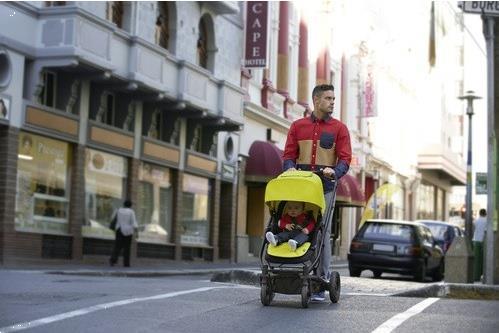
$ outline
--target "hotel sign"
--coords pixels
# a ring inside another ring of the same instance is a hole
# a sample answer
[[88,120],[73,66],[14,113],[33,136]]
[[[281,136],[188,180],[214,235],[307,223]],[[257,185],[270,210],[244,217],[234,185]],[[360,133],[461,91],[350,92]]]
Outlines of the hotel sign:
[[245,41],[245,49],[244,68],[263,68],[267,67],[267,56],[268,16],[268,2],[262,1],[247,1]]

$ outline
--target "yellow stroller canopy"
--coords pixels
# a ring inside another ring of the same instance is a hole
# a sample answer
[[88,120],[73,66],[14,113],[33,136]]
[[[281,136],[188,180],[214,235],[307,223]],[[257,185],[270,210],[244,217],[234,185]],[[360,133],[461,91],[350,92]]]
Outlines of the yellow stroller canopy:
[[321,178],[312,172],[308,171],[289,171],[283,173],[276,178],[273,179],[267,184],[265,194],[265,201],[271,210],[276,210],[280,201],[294,201],[305,202],[313,204],[320,208],[321,213],[323,213],[325,208],[325,202]]

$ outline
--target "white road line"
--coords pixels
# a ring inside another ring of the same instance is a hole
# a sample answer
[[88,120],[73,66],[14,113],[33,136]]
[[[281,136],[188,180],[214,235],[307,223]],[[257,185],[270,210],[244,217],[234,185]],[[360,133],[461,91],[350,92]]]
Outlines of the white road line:
[[386,321],[371,333],[387,333],[391,332],[400,325],[406,320],[415,315],[423,311],[423,310],[439,300],[439,298],[428,298],[413,306],[404,312],[396,315]]
[[14,332],[47,324],[66,319],[91,313],[96,311],[109,309],[111,308],[139,302],[155,300],[169,298],[181,295],[207,291],[214,289],[230,288],[221,286],[222,287],[207,287],[169,293],[146,297],[126,299],[124,300],[101,304],[96,305],[81,309],[39,319],[32,321],[15,324],[14,325],[0,328],[0,333]]

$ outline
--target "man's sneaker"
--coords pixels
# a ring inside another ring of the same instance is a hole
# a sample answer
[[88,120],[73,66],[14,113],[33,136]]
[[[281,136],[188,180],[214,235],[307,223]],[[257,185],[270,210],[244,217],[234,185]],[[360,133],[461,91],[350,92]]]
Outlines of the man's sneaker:
[[274,246],[278,245],[277,244],[276,238],[275,237],[273,233],[269,231],[269,232],[266,233],[266,238],[269,243]]
[[320,302],[325,301],[325,293],[324,291],[320,291],[322,292],[314,293],[312,294],[310,299],[313,301]]
[[288,242],[288,244],[291,250],[294,251],[296,250],[297,246],[297,242],[295,240],[291,239]]

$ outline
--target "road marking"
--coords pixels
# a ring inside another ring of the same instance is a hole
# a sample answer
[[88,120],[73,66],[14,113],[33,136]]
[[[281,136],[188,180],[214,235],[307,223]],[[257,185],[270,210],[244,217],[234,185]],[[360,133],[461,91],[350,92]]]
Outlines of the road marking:
[[396,315],[386,321],[371,333],[387,333],[391,332],[400,325],[406,320],[415,315],[423,311],[423,310],[439,300],[439,298],[428,298],[413,306],[404,312]]
[[109,309],[115,307],[126,305],[138,302],[148,301],[169,298],[187,294],[208,291],[214,289],[230,288],[228,287],[221,286],[219,287],[207,287],[175,292],[146,297],[126,299],[124,300],[101,304],[96,305],[85,308],[72,311],[43,318],[32,321],[15,324],[14,325],[0,328],[0,333],[16,332],[22,330],[36,327],[63,320],[74,317],[85,315],[96,311]]

